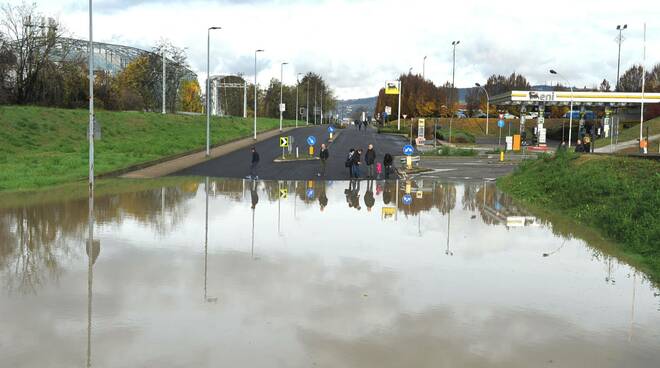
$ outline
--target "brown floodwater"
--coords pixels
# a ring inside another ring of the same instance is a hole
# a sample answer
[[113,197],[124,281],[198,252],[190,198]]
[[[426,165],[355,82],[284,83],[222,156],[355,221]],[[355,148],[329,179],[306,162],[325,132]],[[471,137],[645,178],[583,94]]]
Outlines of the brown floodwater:
[[536,367],[658,367],[660,363],[660,292],[641,271],[607,254],[608,245],[587,229],[537,218],[495,188],[494,183],[398,182],[286,182],[186,178],[143,182],[113,181],[96,187],[91,218],[88,197],[71,190],[0,200],[0,367]]

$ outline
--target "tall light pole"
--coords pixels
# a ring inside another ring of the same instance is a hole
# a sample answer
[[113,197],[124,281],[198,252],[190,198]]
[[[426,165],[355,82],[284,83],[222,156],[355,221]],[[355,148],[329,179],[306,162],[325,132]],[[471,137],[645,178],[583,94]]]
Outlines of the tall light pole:
[[482,86],[478,83],[475,83],[475,85],[484,91],[486,95],[487,99],[487,103],[486,122],[486,135],[488,135],[489,125],[489,96],[487,90]]
[[424,56],[423,61],[423,78],[425,81],[425,64],[427,57],[428,56]]
[[318,84],[315,80],[315,87],[314,104],[314,125],[318,124],[317,123],[316,114],[317,100],[318,88]]
[[307,90],[306,109],[306,125],[309,125],[309,101],[310,83],[310,79],[308,75]]
[[296,86],[296,101],[295,120],[295,126],[298,127],[298,123],[299,105],[299,85],[300,81],[299,80],[299,76],[303,74],[301,73],[297,73],[296,80],[297,81]]
[[92,0],[89,0],[89,44],[88,48],[89,90],[89,117],[88,130],[89,152],[89,173],[88,181],[90,189],[92,189],[94,182],[94,88],[94,76],[93,72],[94,68],[93,55],[93,21],[92,17],[93,9]]
[[254,61],[255,59],[254,68],[254,76],[255,80],[254,85],[254,113],[253,134],[253,139],[256,140],[257,138],[257,92],[258,88],[257,81],[257,53],[261,52],[265,52],[264,51],[263,49],[259,49],[255,50],[255,56]]
[[280,104],[279,108],[280,112],[280,125],[279,129],[280,133],[282,131],[283,117],[283,111],[282,107],[283,101],[283,67],[289,63],[285,62],[282,62],[281,64],[281,68],[280,89]]
[[568,145],[569,149],[571,147],[572,133],[573,107],[574,94],[572,85],[560,74],[555,71],[556,70],[551,69],[549,72],[552,74],[556,75],[563,79],[569,86],[571,91],[570,109],[569,116],[569,132]]
[[206,134],[206,157],[209,157],[210,153],[210,82],[211,84],[210,75],[210,30],[216,30],[221,29],[221,27],[213,26],[215,27],[209,27],[207,31],[207,70],[206,93],[206,98],[207,106],[206,111],[207,115]]
[[451,112],[449,128],[449,143],[451,143],[452,129],[452,122],[454,114],[453,109],[454,105],[455,83],[455,72],[456,46],[461,42],[458,40],[454,41],[452,41],[453,51],[453,56],[452,79],[452,84],[451,99],[450,112]]
[[618,43],[618,54],[617,69],[616,90],[617,91],[619,91],[620,69],[621,44],[622,44],[623,39],[622,34],[623,30],[627,29],[627,24],[622,25],[624,26],[619,25],[618,24],[616,29],[620,32],[617,39]]
[[166,52],[165,47],[163,47],[162,54],[162,114],[166,114],[166,56]]

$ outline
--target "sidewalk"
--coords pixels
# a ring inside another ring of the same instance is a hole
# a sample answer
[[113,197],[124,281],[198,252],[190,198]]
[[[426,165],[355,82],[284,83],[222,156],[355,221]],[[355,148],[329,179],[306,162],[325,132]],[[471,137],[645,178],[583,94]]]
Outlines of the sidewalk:
[[[216,158],[238,150],[247,148],[257,143],[281,135],[279,128],[265,132],[259,133],[256,140],[251,137],[244,138],[215,147],[211,149],[208,159],[205,154],[205,150],[156,164],[145,168],[132,171],[120,176],[121,178],[141,179],[162,177],[179,171],[198,164],[208,160]],[[281,132],[286,132],[299,128],[291,127],[287,127]]]
[[[593,149],[595,153],[608,153],[613,152],[612,148],[617,148],[614,152],[628,148],[633,147],[638,147],[639,143],[637,139],[621,142],[615,145],[615,147],[613,145],[609,145]],[[660,139],[660,134],[656,134],[649,137],[649,141],[654,141]]]

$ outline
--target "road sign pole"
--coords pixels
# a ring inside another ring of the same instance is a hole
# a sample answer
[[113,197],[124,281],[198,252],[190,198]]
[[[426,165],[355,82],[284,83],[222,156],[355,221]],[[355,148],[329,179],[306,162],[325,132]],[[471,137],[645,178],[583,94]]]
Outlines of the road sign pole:
[[399,88],[398,93],[399,91],[398,98],[398,115],[397,130],[400,130],[401,128],[400,124],[401,120],[401,103],[402,85],[401,80],[399,80]]
[[499,133],[498,144],[498,148],[501,149],[501,133],[502,129],[503,128],[499,127]]

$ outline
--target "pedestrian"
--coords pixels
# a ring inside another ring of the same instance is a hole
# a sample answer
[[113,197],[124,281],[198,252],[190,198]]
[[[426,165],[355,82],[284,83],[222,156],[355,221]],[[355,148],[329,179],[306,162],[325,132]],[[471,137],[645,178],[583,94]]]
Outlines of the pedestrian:
[[250,170],[250,179],[256,180],[258,179],[258,175],[257,171],[259,160],[260,162],[260,157],[257,151],[256,152],[256,147],[253,146],[251,149],[252,156]]
[[381,162],[377,162],[376,164],[376,168],[377,178],[378,179],[380,180],[382,172],[382,164]]
[[329,157],[329,151],[325,144],[321,144],[321,148],[319,154],[320,161],[321,165],[320,171],[318,174],[319,177],[323,176],[324,177],[325,177],[326,167],[327,161]]
[[576,143],[575,150],[576,153],[581,153],[585,152],[584,149],[584,147],[581,140],[579,138]]
[[385,172],[385,179],[389,179],[389,177],[393,162],[393,157],[388,153],[387,153],[384,155],[383,164]]
[[583,152],[588,153],[592,152],[591,151],[591,140],[590,136],[586,135],[585,135],[583,139]]
[[362,151],[363,150],[359,149],[358,150],[354,152],[352,161],[353,165],[352,164],[353,170],[353,178],[358,179],[359,179],[361,174],[360,172],[360,168]]
[[640,149],[640,153],[643,154],[647,154],[648,152],[648,140],[643,138],[640,140],[639,141]]
[[356,151],[352,148],[351,148],[348,153],[347,158],[345,162],[345,167],[349,169],[349,178],[353,178],[353,156],[355,152]]
[[374,177],[374,167],[376,156],[376,154],[372,144],[369,144],[367,150],[365,154],[365,163],[367,167],[367,177],[371,179],[375,178]]

